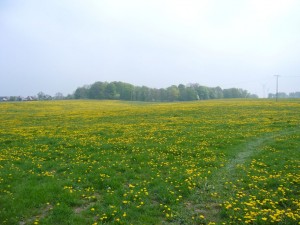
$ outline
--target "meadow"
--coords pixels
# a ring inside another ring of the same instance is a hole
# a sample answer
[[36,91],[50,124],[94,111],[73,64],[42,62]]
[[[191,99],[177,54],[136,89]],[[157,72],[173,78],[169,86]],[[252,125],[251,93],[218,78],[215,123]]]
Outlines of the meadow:
[[300,224],[300,100],[282,100],[278,102],[267,100],[224,100],[166,103],[144,103],[138,102],[73,100],[71,101],[15,102],[0,103],[0,224],[91,224],[217,224]]

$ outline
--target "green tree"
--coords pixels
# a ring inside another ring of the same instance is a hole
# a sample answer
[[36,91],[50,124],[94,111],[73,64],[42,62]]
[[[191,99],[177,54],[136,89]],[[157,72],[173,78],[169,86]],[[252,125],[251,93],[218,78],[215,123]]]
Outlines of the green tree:
[[200,100],[206,100],[210,98],[210,89],[204,86],[199,86],[194,89],[196,90]]
[[105,88],[105,98],[108,99],[115,99],[116,97],[117,92],[116,91],[116,87],[114,83],[108,83],[106,87]]
[[107,83],[101,82],[94,82],[96,83],[92,84],[90,88],[89,87],[88,95],[90,99],[104,99],[105,97],[105,89],[107,85]]
[[133,100],[134,88],[135,87],[131,84],[126,83],[122,83],[119,88],[120,98],[120,99],[125,100]]
[[168,93],[167,95],[167,90],[163,88],[161,88],[159,89],[160,97],[160,101],[167,101]]
[[181,84],[178,85],[179,95],[179,100],[181,101],[185,101],[187,100],[187,96],[186,89],[185,85]]
[[88,87],[84,86],[86,87],[81,87],[77,88],[74,94],[74,98],[77,99],[84,99],[88,98]]
[[54,99],[59,100],[65,99],[64,98],[64,97],[62,93],[58,92],[55,94],[55,95]]
[[215,87],[214,90],[216,97],[216,99],[222,99],[223,97],[223,92],[222,88],[218,86],[219,87]]
[[223,92],[224,98],[247,98],[249,94],[248,93],[246,90],[235,88],[230,88],[228,89],[224,89]]
[[173,85],[169,87],[168,87],[166,91],[167,91],[167,100],[170,101],[175,101],[179,100],[180,91],[179,90],[177,86]]
[[196,91],[193,87],[187,87],[186,90],[186,100],[189,101],[198,100],[199,97]]

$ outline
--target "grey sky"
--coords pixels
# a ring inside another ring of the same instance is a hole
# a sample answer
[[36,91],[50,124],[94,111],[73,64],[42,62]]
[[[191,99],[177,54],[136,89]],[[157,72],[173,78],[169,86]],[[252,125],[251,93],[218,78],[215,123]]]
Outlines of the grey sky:
[[53,95],[57,92],[68,94],[73,92],[79,86],[97,81],[119,81],[159,88],[177,84],[197,83],[212,87],[219,86],[223,88],[236,87],[243,88],[262,96],[268,92],[275,92],[275,74],[280,74],[279,90],[289,92],[300,91],[300,0],[294,0],[142,0],[25,0],[0,0],[0,96],[11,95],[34,95],[41,91]]

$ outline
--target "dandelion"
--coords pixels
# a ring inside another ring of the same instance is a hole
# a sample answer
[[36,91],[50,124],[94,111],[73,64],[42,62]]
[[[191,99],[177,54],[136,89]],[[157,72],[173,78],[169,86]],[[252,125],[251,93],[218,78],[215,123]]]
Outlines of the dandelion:
[[[297,145],[299,137],[298,130],[300,118],[300,104],[293,102],[282,102],[274,105],[267,101],[224,101],[163,104],[165,103],[140,105],[106,101],[93,101],[35,102],[31,104],[0,104],[0,141],[1,145],[0,158],[0,176],[1,194],[10,207],[19,199],[30,200],[22,186],[14,186],[14,180],[24,177],[45,187],[45,191],[51,191],[53,187],[60,188],[56,196],[60,203],[45,203],[51,199],[46,198],[44,204],[40,209],[24,208],[24,212],[30,219],[30,212],[41,211],[48,217],[50,208],[70,205],[67,199],[76,204],[81,202],[80,210],[88,207],[87,219],[91,222],[97,219],[102,223],[124,223],[133,223],[133,218],[125,213],[135,211],[136,219],[147,203],[145,217],[157,214],[157,210],[161,211],[162,216],[169,221],[175,216],[170,209],[176,209],[176,221],[183,216],[178,206],[190,201],[189,196],[195,196],[196,192],[205,195],[202,199],[214,199],[216,203],[223,199],[222,205],[216,205],[224,215],[219,224],[296,223],[299,219],[299,200],[296,189],[299,182],[299,159]],[[185,215],[186,223],[209,222],[205,216],[191,213],[189,216]],[[4,224],[11,224],[17,213],[7,207],[11,218],[3,218]],[[101,201],[101,211],[108,213],[97,215],[98,208],[93,204]],[[214,186],[218,181],[225,190],[216,192]],[[220,180],[215,181],[213,174],[223,175]],[[158,224],[164,222],[158,217],[153,219]],[[42,195],[43,190],[37,189],[37,197]],[[246,146],[240,151],[234,151],[240,146]],[[245,154],[250,147],[250,157]],[[187,208],[193,208],[193,201]]]

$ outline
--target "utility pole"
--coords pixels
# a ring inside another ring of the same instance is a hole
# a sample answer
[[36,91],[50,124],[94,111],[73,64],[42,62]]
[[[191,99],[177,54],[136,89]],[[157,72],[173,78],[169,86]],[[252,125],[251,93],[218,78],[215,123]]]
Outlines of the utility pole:
[[276,78],[276,103],[278,100],[278,79],[280,75],[274,75]]

